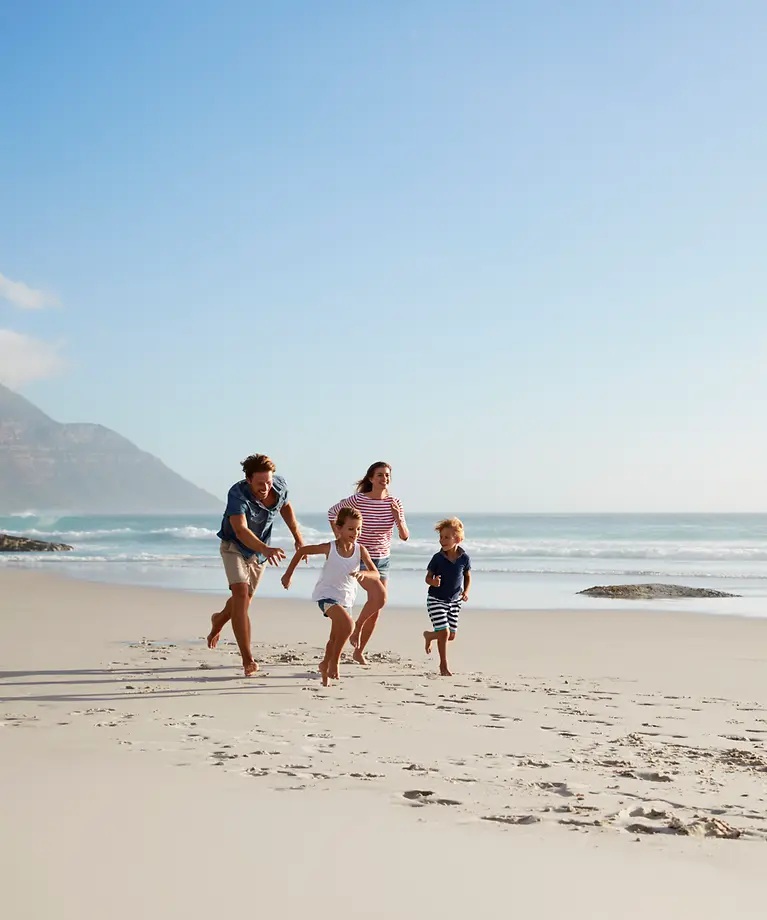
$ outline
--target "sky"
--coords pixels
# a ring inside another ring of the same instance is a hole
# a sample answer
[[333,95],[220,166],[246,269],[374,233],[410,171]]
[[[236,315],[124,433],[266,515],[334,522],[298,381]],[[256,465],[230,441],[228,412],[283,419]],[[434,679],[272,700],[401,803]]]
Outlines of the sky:
[[374,460],[393,465],[393,490],[413,512],[767,511],[765,406],[767,329],[767,57],[764,53],[767,7],[761,0],[537,0],[324,0],[111,0],[0,2],[0,378],[59,421],[90,421],[109,426],[219,497],[240,477],[239,461],[252,451],[272,455],[298,509],[321,510],[345,494]]

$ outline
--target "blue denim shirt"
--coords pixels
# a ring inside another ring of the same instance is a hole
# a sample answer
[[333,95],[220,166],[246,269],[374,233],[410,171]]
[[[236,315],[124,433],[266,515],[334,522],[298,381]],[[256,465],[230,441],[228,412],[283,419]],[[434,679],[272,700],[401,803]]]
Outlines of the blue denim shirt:
[[269,544],[275,517],[288,500],[288,487],[283,477],[275,475],[271,486],[278,498],[274,506],[268,508],[254,497],[247,480],[243,480],[232,486],[228,493],[226,509],[222,521],[221,528],[217,535],[223,541],[228,541],[234,544],[246,560],[256,555],[259,562],[264,562],[266,557],[241,543],[237,538],[230,520],[231,515],[245,515],[247,527],[264,543]]

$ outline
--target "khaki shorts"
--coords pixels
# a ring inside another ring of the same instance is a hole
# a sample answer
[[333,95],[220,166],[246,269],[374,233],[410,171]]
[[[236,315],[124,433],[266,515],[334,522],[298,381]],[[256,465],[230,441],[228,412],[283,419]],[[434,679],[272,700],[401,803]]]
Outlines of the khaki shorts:
[[255,555],[248,559],[243,556],[235,544],[228,541],[221,541],[220,550],[229,586],[246,582],[249,586],[249,595],[252,596],[255,592],[266,565],[266,563],[260,563]]

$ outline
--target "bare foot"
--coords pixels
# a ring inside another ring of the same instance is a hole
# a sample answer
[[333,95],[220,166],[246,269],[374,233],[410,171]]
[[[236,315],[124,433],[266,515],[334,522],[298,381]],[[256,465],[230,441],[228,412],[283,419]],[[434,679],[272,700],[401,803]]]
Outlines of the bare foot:
[[359,638],[359,633],[355,631],[349,638],[350,645],[356,649],[358,644]]
[[425,642],[425,650],[427,654],[431,654],[432,640],[429,631],[424,631],[423,635]]
[[332,669],[328,668],[328,674],[329,678],[337,680],[340,679],[340,674],[337,666]]
[[243,664],[244,672],[244,677],[250,677],[256,674],[259,669],[257,663],[253,660]]
[[221,630],[220,628],[216,629],[216,619],[219,614],[213,614],[211,617],[212,628],[207,638],[207,646],[211,649],[215,649],[220,638]]
[[448,665],[441,665],[440,668],[440,675],[443,676],[452,676],[452,673],[447,666]]
[[328,686],[328,666],[326,662],[322,661],[319,665],[319,670],[321,677],[322,685],[326,687]]
[[361,665],[367,665],[368,663],[364,656],[363,652],[356,647],[352,657],[355,662]]

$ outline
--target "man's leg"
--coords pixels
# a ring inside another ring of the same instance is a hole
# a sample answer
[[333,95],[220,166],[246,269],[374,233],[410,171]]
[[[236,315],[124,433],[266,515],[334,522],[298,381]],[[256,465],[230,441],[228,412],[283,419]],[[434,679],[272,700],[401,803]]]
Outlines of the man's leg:
[[[229,541],[221,541],[219,549],[230,590],[233,584],[249,581],[249,573],[246,560]],[[227,600],[222,610],[212,615],[211,620],[211,630],[207,637],[207,646],[212,649],[217,647],[222,629],[232,617],[232,597],[230,596]]]
[[241,654],[244,671],[246,676],[250,676],[257,671],[258,667],[253,658],[251,650],[251,631],[248,613],[251,597],[249,583],[239,583],[230,585],[232,594],[231,601],[231,619],[233,631]]
[[207,644],[210,649],[216,648],[220,638],[220,634],[224,626],[230,621],[232,614],[232,599],[230,596],[222,610],[212,615],[211,620],[211,630],[207,638]]
[[239,637],[233,621],[233,629],[242,655],[244,643],[248,651],[247,662],[243,653],[243,666],[248,676],[257,670],[251,651],[251,624],[247,613],[251,599],[258,586],[266,564],[258,562],[255,556],[246,560],[239,551],[226,541],[222,541],[220,549],[225,571],[232,594],[221,611],[211,616],[211,631],[207,638],[208,648],[215,648],[220,638],[221,631],[229,620],[233,620],[236,608],[236,594],[245,591],[245,615],[239,614]]

